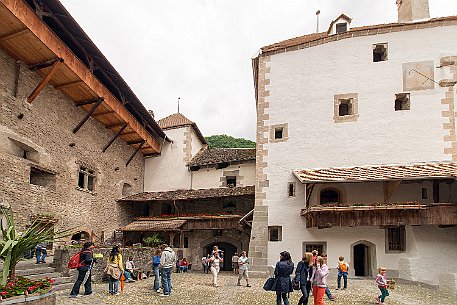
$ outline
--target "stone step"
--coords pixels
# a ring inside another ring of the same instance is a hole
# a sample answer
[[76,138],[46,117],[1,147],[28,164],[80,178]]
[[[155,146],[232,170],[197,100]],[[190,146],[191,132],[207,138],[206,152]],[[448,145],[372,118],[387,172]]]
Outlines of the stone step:
[[16,269],[16,275],[21,276],[27,276],[31,275],[49,273],[54,273],[56,269],[48,266],[39,265],[35,268],[23,269]]
[[54,289],[55,291],[68,290],[72,289],[72,288],[74,284],[73,282],[66,282],[68,283],[56,284],[54,285]]
[[44,277],[48,277],[52,279],[56,279],[60,277],[61,277],[60,273],[54,272],[50,273],[35,274],[31,275],[23,275],[26,277],[30,279],[36,280],[46,278]]

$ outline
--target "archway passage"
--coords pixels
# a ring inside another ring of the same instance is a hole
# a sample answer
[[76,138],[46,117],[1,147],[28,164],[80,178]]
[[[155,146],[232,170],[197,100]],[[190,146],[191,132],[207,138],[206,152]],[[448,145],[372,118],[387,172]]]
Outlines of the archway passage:
[[75,234],[71,237],[71,240],[75,241],[79,243],[83,243],[89,241],[91,241],[91,237],[89,233],[84,231],[82,231]]
[[232,270],[231,259],[235,252],[237,252],[237,247],[229,243],[223,242],[216,242],[209,244],[205,247],[205,251],[204,255],[209,254],[211,255],[214,246],[218,246],[219,250],[223,251],[223,255],[224,259],[222,264],[220,266],[221,270],[230,271]]
[[369,254],[370,256],[368,246],[363,244],[358,244],[354,246],[354,262],[355,276],[368,276],[369,274],[369,261],[370,259]]

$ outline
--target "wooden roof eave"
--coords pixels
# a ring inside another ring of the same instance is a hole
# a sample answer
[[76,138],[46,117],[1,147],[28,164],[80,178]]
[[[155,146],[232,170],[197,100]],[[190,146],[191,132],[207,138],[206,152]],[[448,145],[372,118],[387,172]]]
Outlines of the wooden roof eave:
[[160,152],[160,145],[148,131],[137,120],[125,107],[121,102],[114,97],[107,87],[104,86],[96,77],[72,52],[39,18],[23,1],[11,0],[0,0],[0,4],[7,8],[15,17],[20,22],[40,41],[58,58],[63,59],[63,64],[81,80],[96,96],[104,98],[104,104],[113,110],[113,115],[116,115],[130,127],[137,134],[146,142],[144,147],[149,151]]

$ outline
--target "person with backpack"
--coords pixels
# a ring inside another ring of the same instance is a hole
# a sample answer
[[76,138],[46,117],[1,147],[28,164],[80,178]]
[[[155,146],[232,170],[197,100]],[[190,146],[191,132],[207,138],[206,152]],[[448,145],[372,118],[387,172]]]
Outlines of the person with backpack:
[[158,293],[160,292],[159,290],[160,286],[159,277],[160,275],[159,268],[161,257],[161,250],[159,249],[157,249],[153,257],[153,263],[154,281],[154,291]]
[[347,282],[349,266],[344,260],[344,257],[340,255],[337,270],[338,268],[337,285],[337,290],[341,288],[341,279],[343,276],[344,282],[343,290],[346,289],[347,289]]
[[119,295],[119,286],[120,278],[124,273],[124,271],[122,259],[122,255],[120,253],[120,249],[119,245],[115,245],[110,252],[110,255],[108,256],[107,265],[105,271],[108,275],[109,285],[109,293],[112,295]]
[[299,284],[300,289],[302,293],[302,296],[299,301],[297,305],[307,305],[310,294],[311,288],[311,279],[313,272],[312,264],[312,260],[313,254],[310,252],[305,252],[304,256],[297,266],[295,274],[294,282]]
[[85,291],[84,295],[92,295],[91,278],[91,270],[96,260],[93,256],[93,248],[96,248],[92,242],[87,242],[83,245],[83,249],[71,257],[68,268],[78,270],[78,277],[72,289],[70,294],[70,298],[76,298],[79,293],[81,284],[83,284]]

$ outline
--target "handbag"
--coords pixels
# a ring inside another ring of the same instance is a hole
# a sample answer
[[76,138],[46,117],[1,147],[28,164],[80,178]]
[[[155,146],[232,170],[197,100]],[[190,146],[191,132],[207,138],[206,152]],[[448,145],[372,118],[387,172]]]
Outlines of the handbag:
[[264,290],[269,291],[275,291],[276,289],[276,284],[275,284],[276,282],[275,278],[268,278],[265,283],[263,287]]
[[293,282],[292,280],[292,286],[294,290],[300,290],[300,282],[294,280]]

